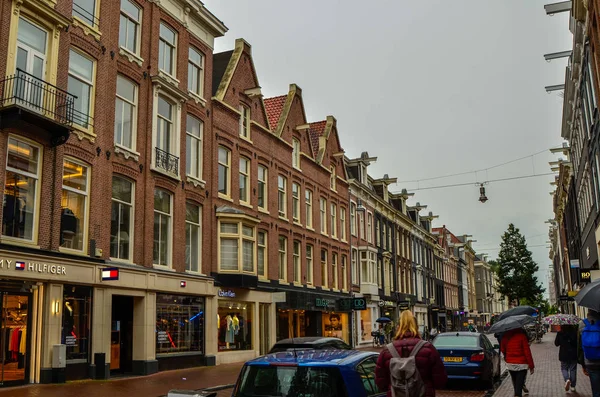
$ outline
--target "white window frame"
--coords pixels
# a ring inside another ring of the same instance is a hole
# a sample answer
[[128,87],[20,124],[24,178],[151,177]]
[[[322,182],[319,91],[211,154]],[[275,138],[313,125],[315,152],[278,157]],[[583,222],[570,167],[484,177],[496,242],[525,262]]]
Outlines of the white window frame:
[[355,237],[357,236],[356,214],[356,205],[353,201],[350,204],[350,221],[351,235]]
[[371,212],[368,212],[367,215],[367,241],[368,243],[372,243],[373,241],[373,216]]
[[293,240],[293,252],[292,250],[293,257],[293,268],[294,272],[293,283],[300,283],[302,275],[301,274],[301,262],[300,257],[302,246],[301,242],[297,240]]
[[292,140],[292,166],[296,169],[300,170],[300,142],[298,139],[294,138]]
[[[7,139],[5,156],[6,160],[5,179],[6,177],[6,171],[8,171],[34,179],[35,183],[35,202],[33,206],[33,222],[30,240],[17,237],[9,236],[2,234],[2,239],[8,241],[16,241],[26,243],[37,244],[39,229],[39,220],[41,193],[41,189],[40,185],[41,179],[41,170],[43,159],[43,147],[33,142],[21,137],[10,134]],[[37,165],[35,174],[14,168],[8,167],[8,156],[9,150],[8,145],[12,139],[13,140],[36,148],[38,153],[37,158]]]
[[[129,207],[129,217],[130,221],[129,230],[127,231],[129,240],[129,249],[127,254],[127,258],[121,258],[117,255],[116,257],[111,255],[111,259],[116,260],[123,261],[132,262],[133,258],[134,239],[135,221],[134,217],[135,215],[135,181],[120,175],[112,175],[112,181],[116,178],[123,180],[131,184],[131,202],[127,202],[113,197],[111,191],[111,211],[112,209],[112,204],[116,203],[121,206]],[[119,246],[120,236],[117,236],[117,246]]]
[[334,252],[332,254],[331,268],[332,270],[332,288],[337,290],[339,286],[338,283],[339,279],[338,270],[338,253]]
[[300,206],[300,202],[299,200],[301,189],[299,184],[293,181],[292,186],[292,218],[295,223],[301,223]]
[[187,245],[191,246],[192,241],[188,241],[188,228],[197,228],[198,232],[198,238],[195,242],[197,245],[198,256],[196,265],[197,269],[195,270],[190,267],[193,267],[191,263],[186,263],[186,271],[196,273],[202,273],[202,206],[190,201],[186,201],[186,209],[188,205],[192,206],[197,207],[198,211],[198,220],[196,221],[188,220],[186,211],[186,258],[186,262],[188,262],[188,258]]
[[288,241],[287,237],[280,235],[278,239],[278,273],[279,280],[283,282],[287,282],[287,249]]
[[[89,11],[80,6],[76,4],[78,0],[73,0],[73,5],[72,9],[73,11],[72,16],[79,21],[90,27],[95,31],[98,29],[99,21],[99,12],[100,0],[94,0],[94,6],[93,15],[89,16],[84,15],[83,12],[86,12],[89,13]],[[82,11],[78,11],[81,9]]]
[[[257,233],[257,274],[259,278],[267,279],[268,263],[268,233],[263,230],[258,230]],[[263,262],[262,266],[263,270],[261,274],[260,269],[259,252],[262,252]],[[261,236],[264,236],[264,240],[263,238],[261,242]]]
[[[257,186],[258,190],[257,195],[257,203],[259,210],[268,211],[268,175],[269,169],[264,165],[259,163],[257,171]],[[263,200],[262,206],[260,200],[260,196],[262,192]],[[261,169],[265,171],[261,179]]]
[[[251,162],[249,158],[240,155],[239,160],[239,182],[238,186],[239,194],[239,201],[243,204],[250,205],[250,180]],[[245,180],[245,195],[243,194],[242,189],[242,181]],[[246,166],[242,170],[242,166],[245,161]]]
[[322,234],[327,234],[327,222],[328,220],[326,212],[327,212],[327,201],[324,197],[320,197],[320,230]]
[[[125,150],[132,152],[137,155],[136,149],[137,143],[137,127],[138,91],[138,84],[123,75],[119,74],[117,77],[117,85],[120,84],[120,80],[122,80],[129,84],[133,87],[134,100],[132,101],[118,94],[118,90],[116,90],[115,109],[115,121],[114,142],[116,146]],[[130,137],[131,145],[130,147],[123,143],[125,134],[125,130],[123,126],[121,128],[121,142],[117,142],[117,134],[116,130],[117,124],[117,119],[116,114],[120,112],[122,115],[122,121],[125,114],[125,105],[131,106],[132,114]],[[121,101],[121,106],[119,106],[119,101]]]
[[347,279],[348,281],[347,272],[347,256],[345,255],[341,255],[341,271],[342,283],[341,287],[342,291],[346,291],[348,290],[348,286]]
[[334,203],[330,203],[330,212],[331,224],[330,228],[331,232],[331,236],[334,238],[337,238],[337,205]]
[[[169,24],[161,20],[159,27],[159,44],[158,67],[159,71],[164,73],[174,78],[176,77],[177,71],[177,58],[178,60],[177,52],[178,32],[172,28]],[[171,56],[169,68],[171,70],[166,70],[160,65],[165,62],[166,53],[163,54],[163,60],[160,59],[160,49],[162,45],[165,50],[168,49]],[[169,42],[166,38],[162,36],[160,31],[162,26],[167,29],[173,33],[174,37],[173,42]]]
[[[61,194],[64,190],[84,196],[85,200],[85,214],[82,221],[82,227],[83,231],[82,238],[82,249],[64,247],[60,247],[60,251],[64,251],[87,254],[88,250],[89,222],[90,191],[91,167],[83,162],[73,157],[65,156],[63,159],[63,168],[65,160],[86,168],[86,190],[76,189],[62,184]],[[63,181],[64,179],[64,170],[63,172]]]
[[358,253],[358,249],[354,248],[352,248],[351,253],[351,282],[354,286],[355,285],[359,284]]
[[[129,37],[129,30],[127,30],[126,35],[125,46],[121,42],[121,28],[119,31],[119,44],[120,48],[126,51],[139,57],[140,55],[140,45],[141,41],[140,38],[142,18],[143,14],[143,10],[136,2],[129,0],[121,0],[120,13],[120,20],[124,19],[134,25],[134,32],[135,38],[134,49],[127,48],[127,37]],[[139,18],[137,19],[127,11],[123,9],[123,3],[126,2],[138,9],[139,13]]]
[[250,132],[251,116],[251,112],[250,107],[245,104],[240,104],[239,109],[240,114],[239,123],[239,136],[244,139],[249,140],[251,139]]
[[307,243],[306,248],[306,280],[308,285],[313,285],[314,283],[314,246]]
[[287,178],[282,175],[278,175],[278,213],[280,218],[287,220]]
[[[256,240],[257,232],[256,227],[237,219],[220,219],[218,223],[218,231],[219,235],[218,248],[218,268],[220,273],[225,273],[246,274],[257,275],[257,269]],[[221,249],[222,249],[221,244],[222,240],[237,240],[236,269],[224,269],[223,267]],[[252,242],[252,270],[244,270],[244,242]],[[222,231],[222,225],[236,225],[237,233],[228,233]],[[252,232],[251,236],[244,233],[244,228],[249,228]]]
[[[232,154],[231,150],[224,146],[218,146],[218,156],[217,185],[217,189],[219,197],[226,198],[230,198],[231,194],[231,154]],[[219,174],[221,167],[225,169],[227,173],[225,180],[225,193],[221,192],[218,185],[220,177]],[[219,154],[222,149],[227,155],[227,162],[221,162]]]
[[322,248],[320,252],[321,272],[321,285],[323,289],[329,288],[328,285],[328,250],[324,248]]
[[346,230],[346,210],[344,207],[340,207],[340,231],[339,233],[341,241],[347,241]]
[[[182,119],[181,106],[177,99],[161,89],[160,86],[155,86],[155,98],[153,102],[153,123],[152,146],[152,168],[153,170],[164,174],[179,180],[181,174],[180,141],[181,121]],[[162,120],[167,120],[160,116],[159,117],[158,109],[159,97],[161,97],[170,104],[172,108],[171,131],[169,142],[169,150],[165,152],[177,158],[177,167],[178,173],[176,175],[161,168],[157,167],[156,148],[163,150],[158,144],[159,118]]]
[[[204,67],[205,59],[204,54],[194,47],[190,45],[188,53],[188,92],[200,98],[204,99]],[[196,55],[196,53],[199,58],[199,62],[192,59],[192,55]],[[197,81],[195,85],[193,84],[192,77],[196,77]]]
[[[195,179],[199,181],[203,181],[203,134],[204,124],[202,120],[188,113],[186,117],[186,176]],[[190,118],[199,122],[199,131],[197,136],[190,132]],[[191,147],[195,147],[196,153],[196,158],[191,158],[192,156]]]
[[360,211],[358,215],[359,215],[359,221],[360,237],[362,240],[366,240],[366,234],[365,223],[365,219],[364,212],[362,211]]
[[312,230],[313,226],[313,193],[310,189],[305,189],[305,207],[306,227]]
[[71,60],[71,56],[70,55],[68,74],[69,77],[82,83],[89,86],[88,108],[86,113],[84,110],[81,111],[82,115],[88,117],[84,125],[76,122],[77,117],[74,118],[74,126],[79,129],[89,132],[93,131],[93,126],[91,123],[94,117],[95,99],[95,85],[97,64],[95,60],[85,53],[71,46],[70,50],[70,54],[75,53],[90,62],[92,66],[92,79],[90,80],[86,77],[76,73],[77,72],[71,70],[70,64]]
[[336,177],[337,179],[335,166],[332,165],[330,168],[330,189],[333,191],[337,191],[337,182]]
[[[170,267],[172,263],[172,242],[173,220],[173,193],[161,188],[155,188],[155,190],[161,190],[166,193],[169,197],[169,213],[162,212],[157,210],[153,207],[153,215],[165,216],[169,219],[169,223],[167,233],[166,250],[166,259],[167,263],[162,264],[160,263],[156,263],[154,256],[153,259],[153,265],[162,268],[166,267]],[[154,240],[156,240],[156,236],[154,236]],[[159,249],[160,252],[160,246]]]

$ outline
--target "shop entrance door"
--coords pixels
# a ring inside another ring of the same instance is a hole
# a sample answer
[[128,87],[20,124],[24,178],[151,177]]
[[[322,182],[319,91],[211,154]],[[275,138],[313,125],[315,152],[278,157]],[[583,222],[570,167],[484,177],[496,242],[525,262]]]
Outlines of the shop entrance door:
[[113,295],[112,300],[112,315],[111,338],[111,356],[110,367],[111,373],[123,374],[132,372],[133,340],[133,297],[129,296],[125,296]]
[[1,327],[0,342],[0,386],[12,386],[26,383],[28,375],[29,357],[30,348],[28,335],[30,300],[30,294],[2,292],[0,292]]
[[259,321],[260,327],[259,331],[260,345],[260,355],[264,355],[267,354],[271,347],[270,344],[270,334],[269,311],[270,305],[268,304],[261,303],[259,307]]

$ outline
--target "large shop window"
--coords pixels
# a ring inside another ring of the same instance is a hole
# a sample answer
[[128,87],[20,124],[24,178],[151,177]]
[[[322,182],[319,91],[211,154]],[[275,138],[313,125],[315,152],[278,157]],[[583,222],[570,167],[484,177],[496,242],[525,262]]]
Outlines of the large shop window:
[[60,242],[61,247],[81,251],[86,251],[87,205],[89,182],[89,175],[88,168],[75,160],[65,158],[63,164],[63,184],[61,204],[61,219]]
[[253,329],[252,324],[253,308],[253,304],[245,302],[229,301],[221,300],[219,302],[217,319],[218,323],[218,351],[247,350],[252,350],[252,335]]
[[91,328],[91,316],[92,288],[80,286],[65,285],[63,291],[63,303],[62,314],[63,314],[61,343],[66,345],[66,360],[88,361],[91,342],[90,332]]
[[323,336],[328,337],[335,337],[339,338],[343,340],[347,343],[349,343],[349,322],[347,313],[329,312],[323,312],[322,315],[323,332]]
[[9,136],[3,207],[2,228],[2,235],[29,241],[35,241],[35,220],[37,193],[40,171],[40,148]]
[[167,353],[192,352],[204,353],[204,349],[205,307],[204,298],[200,297],[183,296],[175,295],[157,294],[156,301],[157,310],[156,323],[156,354]]

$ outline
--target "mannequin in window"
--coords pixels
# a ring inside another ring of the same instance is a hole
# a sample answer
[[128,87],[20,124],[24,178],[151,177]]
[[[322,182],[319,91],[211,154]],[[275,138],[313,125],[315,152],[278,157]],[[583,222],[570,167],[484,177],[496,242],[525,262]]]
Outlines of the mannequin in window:
[[234,334],[237,335],[239,331],[240,327],[240,322],[238,316],[237,318],[237,314],[234,314],[232,320],[232,325],[234,330]]
[[229,313],[226,317],[226,333],[225,337],[226,347],[228,350],[230,346],[230,343],[234,343],[234,339],[235,333],[233,324],[233,320],[230,314]]
[[73,310],[72,302],[65,300],[64,304],[65,308],[63,312],[63,343],[65,343],[67,336],[71,335],[74,327],[74,323]]

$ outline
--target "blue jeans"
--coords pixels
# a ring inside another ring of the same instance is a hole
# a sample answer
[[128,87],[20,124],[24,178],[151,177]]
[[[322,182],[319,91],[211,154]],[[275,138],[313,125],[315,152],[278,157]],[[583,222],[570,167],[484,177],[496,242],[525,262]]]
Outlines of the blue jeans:
[[571,387],[576,387],[577,379],[577,364],[578,366],[576,359],[571,361],[561,361],[561,369],[564,381],[571,380]]
[[587,369],[589,376],[591,384],[592,392],[592,397],[600,397],[600,369]]

